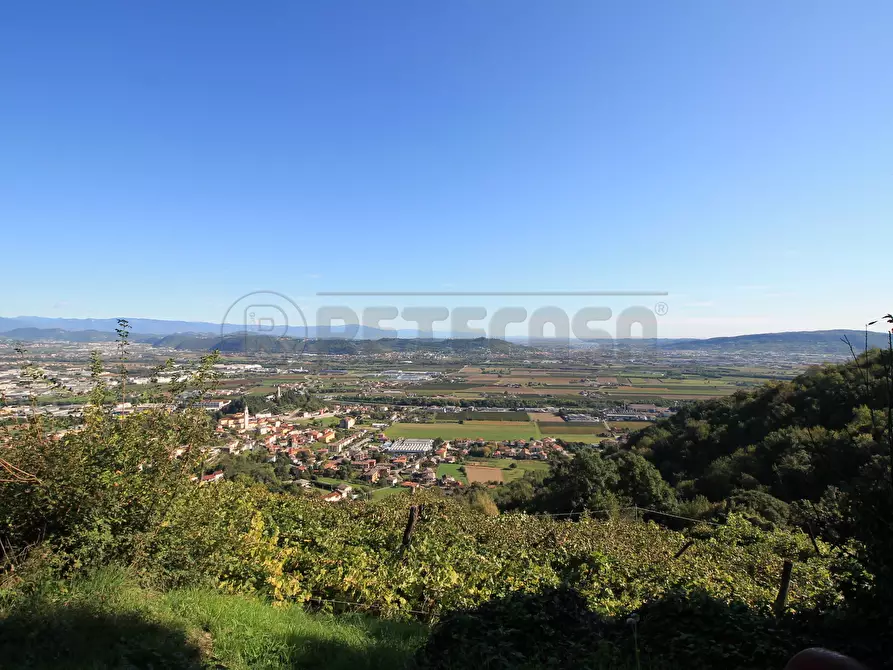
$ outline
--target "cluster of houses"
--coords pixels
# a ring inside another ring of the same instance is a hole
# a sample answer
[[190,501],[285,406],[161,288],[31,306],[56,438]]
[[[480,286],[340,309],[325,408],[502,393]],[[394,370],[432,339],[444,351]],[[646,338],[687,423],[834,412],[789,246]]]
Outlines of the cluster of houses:
[[[561,445],[550,437],[542,440],[526,441],[522,440],[491,443],[481,440],[460,440],[452,442],[444,442],[435,447],[433,439],[404,439],[383,443],[377,442],[349,449],[340,455],[332,457],[322,465],[322,472],[336,473],[347,467],[354,478],[373,485],[401,486],[411,489],[438,487],[449,493],[461,488],[463,484],[447,474],[438,476],[437,467],[442,463],[454,463],[466,457],[473,457],[476,450],[485,446],[490,447],[492,457],[547,460],[551,454],[563,452]],[[329,501],[334,502],[350,497],[352,488],[342,485],[324,498]]]
[[[355,426],[355,417],[344,414],[339,417],[340,432],[331,427],[315,427],[297,423],[294,415],[274,416],[267,413],[252,414],[247,411],[219,418],[217,432],[230,438],[219,445],[205,448],[211,456],[220,453],[236,454],[247,449],[265,448],[271,461],[286,458],[293,464],[297,485],[311,488],[313,475],[329,478],[335,477],[374,486],[400,486],[412,489],[437,486],[447,491],[454,491],[463,485],[448,475],[437,476],[437,467],[442,463],[455,463],[487,447],[493,457],[547,460],[552,452],[562,452],[562,447],[553,439],[488,442],[482,439],[442,442],[429,439],[401,439],[390,441],[379,431]],[[355,488],[346,482],[325,496],[325,500],[335,502],[358,496]],[[341,406],[310,413],[308,418],[341,414]],[[201,477],[201,483],[212,483],[223,478],[223,472],[219,470]]]

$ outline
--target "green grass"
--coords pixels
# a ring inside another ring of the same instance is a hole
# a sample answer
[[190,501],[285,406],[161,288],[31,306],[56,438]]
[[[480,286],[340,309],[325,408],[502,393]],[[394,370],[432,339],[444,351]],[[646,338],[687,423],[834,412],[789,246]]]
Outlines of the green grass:
[[561,440],[565,442],[579,442],[591,444],[597,444],[608,438],[602,436],[579,434],[550,434],[550,437]]
[[581,435],[590,436],[607,435],[610,431],[605,427],[603,423],[594,423],[583,425],[574,422],[570,423],[560,422],[551,422],[549,423],[541,423],[539,424],[542,435],[546,436],[567,435]]
[[209,589],[189,589],[160,593],[140,588],[124,571],[106,569],[61,588],[44,587],[38,596],[14,598],[6,591],[0,609],[0,666],[12,668],[54,669],[167,668],[177,669],[224,668],[228,670],[306,668],[337,670],[391,669],[403,667],[427,636],[427,628],[419,624],[390,622],[352,614],[310,614],[299,606],[273,607],[260,598],[228,595]]
[[509,421],[530,422],[530,417],[526,412],[518,411],[497,412],[493,411],[474,411],[466,410],[461,412],[455,412],[439,413],[435,415],[435,420],[444,422],[473,421]]
[[441,438],[447,440],[463,438],[481,438],[492,441],[527,439],[533,437],[538,439],[540,435],[539,429],[536,423],[532,422],[507,421],[499,424],[467,422],[463,424],[441,423],[431,424],[399,423],[394,424],[385,431],[386,435],[390,438],[408,437],[413,438]]
[[654,422],[644,421],[610,421],[609,426],[614,430],[620,430],[627,429],[631,431],[634,431],[649,427],[654,425]]
[[321,476],[317,476],[316,481],[327,484],[335,486],[342,484],[349,483],[344,480],[336,478]]
[[456,383],[425,383],[410,387],[413,392],[433,392],[440,393],[452,391],[466,390],[480,385],[479,383],[469,382],[458,382]]
[[340,417],[329,417],[317,418],[310,417],[312,418],[296,419],[289,422],[298,425],[305,425],[315,421],[319,422],[323,426],[337,426],[340,422]]
[[459,471],[461,464],[457,464],[441,463],[436,470],[437,477],[441,477],[445,474],[454,478],[464,484],[468,484],[467,479],[463,473]]
[[372,500],[378,500],[406,493],[407,489],[403,487],[389,487],[387,488],[382,488],[374,489],[371,494]]

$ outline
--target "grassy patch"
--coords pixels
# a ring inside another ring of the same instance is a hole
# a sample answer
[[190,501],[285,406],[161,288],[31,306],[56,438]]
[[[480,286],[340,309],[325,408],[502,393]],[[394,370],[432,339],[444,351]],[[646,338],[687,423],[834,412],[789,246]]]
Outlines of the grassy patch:
[[570,435],[606,435],[610,432],[603,423],[592,423],[582,424],[575,422],[569,423],[563,422],[561,423],[551,422],[549,423],[540,423],[539,425],[541,432],[544,436],[553,436],[561,434]]
[[566,442],[579,442],[591,444],[597,444],[604,440],[609,438],[603,436],[580,434],[553,434],[549,436]]
[[457,464],[441,463],[436,470],[437,477],[441,477],[445,474],[452,477],[465,484],[469,483],[466,477],[460,470],[461,464]]
[[9,601],[0,612],[0,658],[4,667],[45,669],[56,668],[102,668],[149,667],[183,669],[225,667],[231,670],[309,667],[336,670],[349,670],[403,667],[427,635],[427,628],[417,624],[388,622],[352,614],[337,616],[307,613],[299,606],[272,607],[261,598],[227,595],[208,589],[191,589],[160,593],[140,589],[122,570],[103,570],[73,583],[63,591],[45,588],[41,596]]
[[614,430],[622,430],[626,429],[632,431],[638,430],[652,426],[655,422],[643,421],[610,421],[609,426]]
[[373,500],[378,500],[401,494],[405,494],[407,490],[401,487],[390,487],[386,488],[380,488],[372,490],[371,496]]
[[298,419],[288,421],[297,425],[305,425],[315,421],[319,422],[323,426],[337,426],[340,422],[340,417],[325,417],[321,418],[317,417],[316,418],[310,417],[312,418]]

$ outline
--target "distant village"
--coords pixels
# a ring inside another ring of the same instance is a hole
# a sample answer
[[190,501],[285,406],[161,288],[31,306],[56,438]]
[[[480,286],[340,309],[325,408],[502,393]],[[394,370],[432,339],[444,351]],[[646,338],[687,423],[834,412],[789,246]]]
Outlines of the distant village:
[[[496,458],[546,460],[553,454],[564,454],[564,449],[558,441],[548,437],[538,440],[491,441],[462,439],[449,441],[405,438],[389,440],[383,431],[390,423],[365,423],[371,420],[371,412],[390,412],[387,407],[333,405],[311,412],[299,411],[281,415],[245,411],[224,416],[216,422],[222,445],[205,447],[209,457],[225,453],[233,455],[264,449],[270,462],[287,459],[297,474],[294,483],[305,488],[314,487],[314,478],[332,479],[338,477],[376,487],[403,487],[410,490],[436,486],[450,493],[464,485],[448,474],[436,475],[439,464],[460,462],[478,449],[488,447],[488,455]],[[361,496],[346,480],[324,496],[324,501],[335,502]],[[225,478],[222,469],[201,476],[201,483],[212,483]],[[324,419],[337,420],[337,427],[307,425]],[[391,421],[400,418],[399,411],[390,411]],[[357,425],[358,419],[364,421],[362,428]]]

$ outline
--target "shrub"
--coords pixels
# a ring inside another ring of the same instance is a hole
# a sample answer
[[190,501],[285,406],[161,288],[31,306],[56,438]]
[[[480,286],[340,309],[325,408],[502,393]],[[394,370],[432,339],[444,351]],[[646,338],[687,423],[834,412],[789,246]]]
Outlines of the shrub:
[[490,670],[521,670],[541,668],[656,668],[690,670],[781,668],[799,650],[823,641],[823,629],[819,621],[806,622],[791,615],[777,620],[766,608],[750,606],[739,601],[719,599],[699,589],[673,591],[643,604],[636,613],[603,617],[592,610],[587,599],[573,588],[561,587],[537,593],[515,593],[475,608],[449,613],[434,628],[426,645],[415,656],[419,670],[484,667]]

